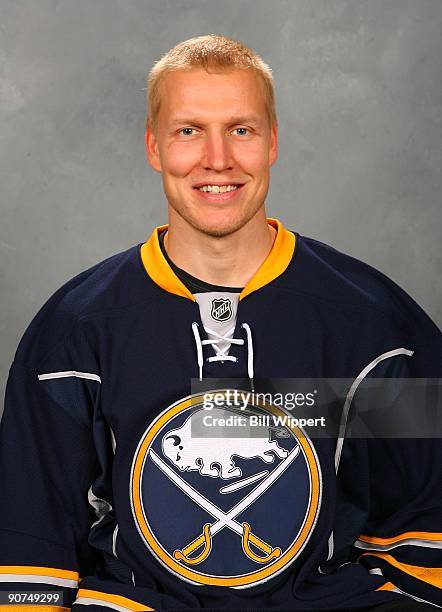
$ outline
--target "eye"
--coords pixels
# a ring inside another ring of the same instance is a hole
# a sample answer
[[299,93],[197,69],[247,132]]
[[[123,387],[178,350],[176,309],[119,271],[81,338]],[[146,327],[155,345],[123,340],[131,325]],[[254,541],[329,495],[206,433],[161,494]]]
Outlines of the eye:
[[250,132],[248,128],[242,127],[238,127],[233,130],[233,132],[237,132],[237,135],[242,136],[250,135],[249,134]]
[[187,127],[186,127],[179,130],[178,133],[183,135],[186,136],[192,136],[194,132],[196,132],[195,128]]

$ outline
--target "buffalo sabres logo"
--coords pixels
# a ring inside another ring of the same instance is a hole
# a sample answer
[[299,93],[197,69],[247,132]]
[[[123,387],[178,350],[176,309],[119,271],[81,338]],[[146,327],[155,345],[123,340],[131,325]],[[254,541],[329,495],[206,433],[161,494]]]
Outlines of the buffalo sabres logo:
[[211,307],[211,317],[215,320],[220,322],[224,322],[230,320],[233,314],[231,300],[228,298],[217,298],[212,300]]
[[[318,516],[321,494],[321,477],[319,463],[312,443],[301,429],[268,425],[273,417],[287,415],[279,407],[264,405],[250,405],[244,410],[234,409],[228,404],[207,410],[203,406],[204,396],[193,395],[173,404],[155,419],[142,436],[133,460],[130,490],[133,516],[139,533],[146,546],[165,567],[177,576],[194,584],[237,587],[252,586],[268,580],[282,571],[300,555],[312,533]],[[236,428],[223,427],[210,432],[212,423],[227,423],[229,419],[240,419]],[[249,426],[252,416],[268,420],[257,428]]]

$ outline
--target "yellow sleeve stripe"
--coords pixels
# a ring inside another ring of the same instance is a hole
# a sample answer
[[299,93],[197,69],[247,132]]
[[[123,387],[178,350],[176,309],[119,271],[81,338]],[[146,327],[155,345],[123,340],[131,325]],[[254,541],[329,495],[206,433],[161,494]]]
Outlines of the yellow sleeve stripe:
[[9,610],[9,612],[69,612],[70,608],[65,608],[62,606],[34,606],[27,604],[22,606],[14,604],[15,605],[4,605],[0,605],[0,610]]
[[77,599],[84,598],[98,600],[119,605],[131,611],[138,612],[153,611],[154,609],[149,607],[144,604],[141,604],[123,596],[87,589],[80,588],[77,593]]
[[27,604],[25,605],[17,605],[0,605],[0,610],[8,610],[8,612],[69,612],[70,608],[58,606],[32,605]]
[[411,565],[399,562],[391,555],[379,552],[368,552],[362,554],[359,559],[367,555],[381,558],[401,571],[411,576],[438,588],[442,588],[442,568],[430,568]]
[[36,566],[0,566],[0,574],[6,574],[29,575],[48,576],[79,581],[80,577],[78,572],[67,570],[63,570],[56,568],[52,568]]
[[388,582],[376,589],[376,591],[380,591],[385,590],[390,591],[394,591],[396,588],[394,584],[390,582]]
[[409,539],[413,539],[433,541],[442,541],[442,533],[434,532],[425,532],[412,531],[408,532],[405,532],[396,536],[388,538],[374,537],[373,536],[361,535],[358,539],[364,542],[376,544],[383,545],[393,544],[401,541]]

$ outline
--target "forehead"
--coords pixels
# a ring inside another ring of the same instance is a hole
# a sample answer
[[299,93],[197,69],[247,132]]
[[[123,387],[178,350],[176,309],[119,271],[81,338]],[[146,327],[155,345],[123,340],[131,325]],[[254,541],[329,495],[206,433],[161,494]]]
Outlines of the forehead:
[[160,97],[159,119],[168,123],[177,120],[182,117],[212,121],[221,121],[230,115],[247,116],[251,115],[257,120],[266,121],[267,113],[264,86],[261,78],[251,70],[223,70],[209,73],[203,69],[194,69],[187,71],[177,71],[168,73],[161,84]]

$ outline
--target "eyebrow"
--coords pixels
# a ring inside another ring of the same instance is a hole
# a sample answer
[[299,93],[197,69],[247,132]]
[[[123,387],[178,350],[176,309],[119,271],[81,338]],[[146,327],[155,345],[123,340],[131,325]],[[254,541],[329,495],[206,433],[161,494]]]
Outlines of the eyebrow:
[[[259,125],[262,121],[259,117],[251,116],[240,116],[236,117],[231,117],[227,122],[228,125],[244,124],[248,124]],[[201,124],[201,121],[197,118],[185,117],[177,118],[170,122],[170,125],[195,124]]]

